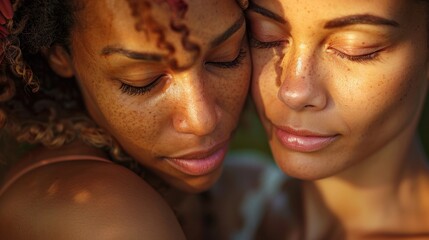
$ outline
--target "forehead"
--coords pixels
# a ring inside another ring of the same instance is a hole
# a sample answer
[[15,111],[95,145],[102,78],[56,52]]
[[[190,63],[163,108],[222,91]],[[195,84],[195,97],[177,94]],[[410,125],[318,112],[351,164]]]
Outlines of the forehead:
[[371,14],[399,20],[405,20],[413,14],[416,9],[421,9],[426,1],[414,0],[331,0],[326,0],[322,1],[314,0],[307,0],[303,1],[297,0],[253,0],[253,2],[278,14],[287,18],[296,19],[296,17],[307,15],[308,16],[313,16],[310,18],[306,18],[306,21],[326,20],[342,16],[357,14]]
[[[166,37],[180,42],[180,35],[172,31],[170,27],[170,22],[173,14],[166,1],[162,0],[155,1],[149,0],[151,4],[151,8],[143,8],[134,12],[134,16],[128,0],[98,0],[86,2],[80,11],[76,13],[77,21],[75,31],[84,34],[77,34],[89,37],[92,42],[96,41],[100,44],[108,45],[123,44],[142,49],[151,49],[156,47],[156,34],[136,30],[136,24],[139,19],[143,19],[147,23],[154,21],[158,29],[162,31]],[[187,0],[188,10],[184,19],[180,20],[189,30],[191,38],[198,43],[203,45],[206,44],[222,33],[236,21],[241,16],[241,10],[238,6],[235,0]]]

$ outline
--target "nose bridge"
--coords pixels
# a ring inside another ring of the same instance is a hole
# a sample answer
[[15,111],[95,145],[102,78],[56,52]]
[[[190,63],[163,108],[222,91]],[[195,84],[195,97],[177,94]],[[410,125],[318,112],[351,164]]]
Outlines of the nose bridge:
[[177,86],[180,88],[177,102],[178,106],[175,111],[173,118],[173,125],[178,132],[186,133],[201,136],[209,134],[215,130],[218,122],[218,118],[216,110],[216,101],[213,95],[214,93],[209,91],[204,84],[204,80],[199,72],[195,71],[187,71],[187,72],[176,76],[175,78]]
[[306,75],[308,70],[310,70],[310,66],[312,51],[308,44],[302,43],[297,46],[297,47],[293,48],[292,56],[292,60],[288,66],[292,72],[293,76],[296,78],[303,77],[304,79]]
[[302,43],[297,46],[292,48],[288,58],[287,56],[284,60],[286,71],[283,75],[282,81],[290,80],[288,81],[295,80],[292,82],[287,83],[289,84],[296,84],[303,85],[308,84],[310,79],[308,78],[311,74],[313,58],[313,51],[308,44]]
[[318,69],[316,49],[311,43],[301,42],[291,46],[288,54],[286,54],[283,63],[283,68],[284,70],[282,74],[281,85],[277,96],[287,105],[292,109],[299,110],[311,108],[312,109],[319,109],[324,107],[326,103],[326,97],[323,92],[321,81],[323,81],[322,77],[318,73]]

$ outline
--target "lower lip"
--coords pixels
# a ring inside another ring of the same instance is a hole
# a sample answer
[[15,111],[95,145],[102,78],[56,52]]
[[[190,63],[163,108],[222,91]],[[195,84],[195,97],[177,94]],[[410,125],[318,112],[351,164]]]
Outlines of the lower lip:
[[186,174],[193,176],[200,176],[208,174],[214,171],[219,168],[222,164],[228,149],[228,145],[227,144],[215,152],[211,155],[205,158],[197,159],[177,159],[171,158],[165,159],[169,164],[178,170]]
[[313,152],[321,150],[326,147],[337,139],[338,137],[337,135],[333,136],[305,136],[295,135],[286,131],[280,129],[276,129],[276,135],[282,145],[291,150],[299,152]]

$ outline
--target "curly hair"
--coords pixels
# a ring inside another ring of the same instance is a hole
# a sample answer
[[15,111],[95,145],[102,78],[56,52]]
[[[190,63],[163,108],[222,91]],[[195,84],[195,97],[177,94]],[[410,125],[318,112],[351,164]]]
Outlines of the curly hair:
[[[0,125],[19,142],[24,142],[32,144],[41,144],[48,147],[59,147],[78,139],[94,147],[109,149],[113,159],[124,163],[131,168],[135,168],[135,164],[122,152],[119,146],[107,132],[97,126],[87,115],[76,82],[72,79],[62,79],[53,72],[41,55],[41,50],[56,44],[69,49],[70,43],[70,36],[75,20],[75,13],[79,6],[72,0],[18,0],[12,3],[15,14],[13,21],[9,21],[7,25],[10,35],[2,41],[5,59],[1,65],[0,82]],[[157,25],[148,15],[147,19],[151,25]],[[129,1],[131,6],[133,1]],[[137,1],[143,3],[146,1]]]
[[[70,52],[70,36],[76,19],[75,12],[84,7],[75,0],[11,0],[15,16],[5,24],[10,34],[5,38],[0,38],[0,48],[4,53],[4,58],[0,65],[0,129],[20,142],[34,144],[40,144],[52,148],[59,147],[78,139],[92,146],[103,149],[109,152],[113,160],[124,165],[133,170],[138,171],[138,165],[122,152],[119,144],[104,130],[96,125],[86,112],[78,86],[74,79],[62,79],[52,71],[44,58],[41,54],[41,50],[49,48],[54,45],[60,45]],[[180,34],[182,47],[196,56],[200,55],[200,47],[189,39],[189,29],[182,22],[188,8],[185,0],[127,0],[136,22],[135,26],[136,30],[155,33],[158,47],[168,51],[164,61],[174,69],[181,70],[190,67],[193,62],[181,66],[175,58],[175,46],[165,38],[165,30],[151,15],[152,4],[168,4],[172,12],[169,29]],[[245,6],[248,0],[238,0],[240,6]]]

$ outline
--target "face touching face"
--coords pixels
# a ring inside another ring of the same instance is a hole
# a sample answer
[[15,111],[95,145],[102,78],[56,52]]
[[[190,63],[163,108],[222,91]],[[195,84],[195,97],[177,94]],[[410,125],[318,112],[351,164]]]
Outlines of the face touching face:
[[71,54],[74,72],[80,86],[89,113],[96,122],[111,133],[127,153],[146,168],[159,176],[171,186],[187,191],[195,192],[205,190],[215,182],[221,173],[221,166],[233,131],[236,127],[248,90],[250,78],[250,62],[245,35],[245,24],[243,12],[234,0],[186,1],[189,5],[188,11],[181,23],[185,24],[190,31],[189,40],[199,45],[201,51],[196,60],[194,51],[185,51],[181,43],[181,33],[172,31],[169,26],[171,13],[167,3],[153,4],[151,13],[159,28],[163,30],[165,37],[176,49],[176,55],[180,66],[195,62],[190,68],[178,71],[164,61],[166,50],[157,46],[159,34],[135,30],[136,22],[139,18],[133,17],[128,1],[113,0],[87,1],[82,10],[77,12],[77,22],[72,34]]
[[357,163],[372,162],[382,159],[387,167],[389,158],[406,151],[413,137],[427,90],[428,83],[426,13],[425,3],[421,1],[397,0],[327,0],[323,1],[311,0],[304,1],[292,0],[253,0],[250,8],[247,13],[251,31],[251,48],[253,63],[252,94],[265,129],[268,135],[271,148],[276,161],[282,170],[288,174],[302,179],[318,179],[353,170]]

